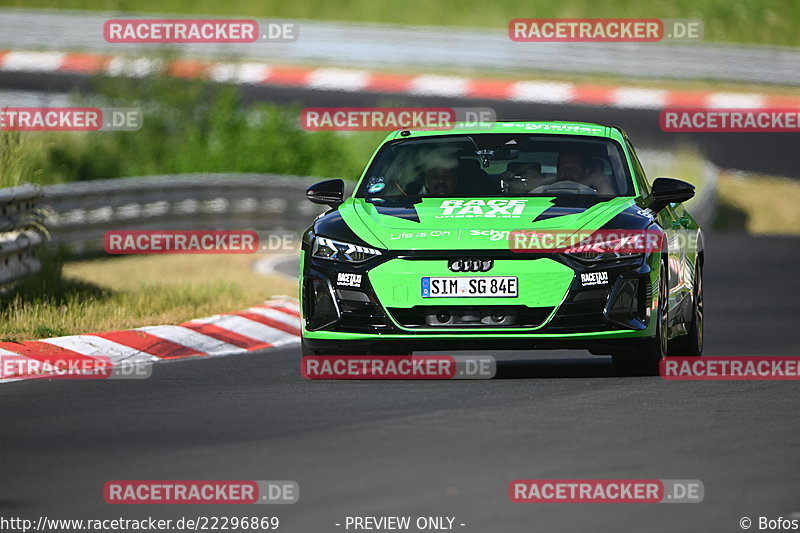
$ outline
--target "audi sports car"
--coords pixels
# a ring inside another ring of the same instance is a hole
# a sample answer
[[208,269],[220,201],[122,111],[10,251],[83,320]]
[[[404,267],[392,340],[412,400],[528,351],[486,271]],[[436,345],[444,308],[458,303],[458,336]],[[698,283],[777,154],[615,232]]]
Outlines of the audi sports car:
[[[592,354],[613,356],[614,363],[625,373],[657,373],[660,360],[667,355],[700,356],[703,342],[703,237],[699,226],[682,204],[694,196],[694,186],[668,177],[649,182],[628,137],[620,128],[588,123],[544,122],[499,122],[471,127],[460,125],[448,130],[396,131],[384,139],[349,197],[345,199],[343,180],[326,180],[307,189],[309,200],[330,206],[303,235],[301,263],[302,338],[303,354],[407,354],[417,350],[588,349]],[[654,246],[619,246],[632,235],[645,235]],[[549,237],[528,247],[532,237]]]

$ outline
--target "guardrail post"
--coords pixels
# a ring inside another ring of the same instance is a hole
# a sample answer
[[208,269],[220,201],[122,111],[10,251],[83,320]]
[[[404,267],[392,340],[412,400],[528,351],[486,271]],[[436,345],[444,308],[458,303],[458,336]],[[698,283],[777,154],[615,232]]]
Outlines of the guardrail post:
[[27,184],[15,187],[0,189],[0,288],[4,288],[12,283],[39,272],[42,266],[36,255],[37,250],[45,240],[42,230],[43,226],[43,216],[37,207],[37,202],[43,197],[41,188],[34,185]]

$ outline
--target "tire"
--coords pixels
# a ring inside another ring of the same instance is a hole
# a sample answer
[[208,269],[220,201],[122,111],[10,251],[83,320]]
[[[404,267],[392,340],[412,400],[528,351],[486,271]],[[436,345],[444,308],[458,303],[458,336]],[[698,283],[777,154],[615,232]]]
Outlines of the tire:
[[682,357],[698,357],[702,355],[703,345],[704,312],[703,299],[702,264],[699,260],[695,267],[695,282],[693,290],[693,306],[692,319],[688,329],[687,335],[681,336],[674,340],[670,350],[670,355]]
[[656,331],[653,337],[643,340],[635,352],[621,353],[612,355],[613,363],[618,372],[627,376],[648,376],[659,375],[659,365],[662,359],[667,356],[668,344],[668,286],[667,271],[662,261],[659,276],[658,305],[656,319]]

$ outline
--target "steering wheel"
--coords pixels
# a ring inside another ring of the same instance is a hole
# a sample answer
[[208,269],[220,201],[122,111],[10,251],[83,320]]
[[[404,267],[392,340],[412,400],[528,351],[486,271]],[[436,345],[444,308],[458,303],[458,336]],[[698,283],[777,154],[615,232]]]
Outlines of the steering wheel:
[[593,188],[587,185],[573,181],[566,180],[564,181],[558,181],[550,184],[544,185],[535,188],[530,192],[535,194],[550,193],[563,194],[561,193],[574,194],[597,194],[597,191]]

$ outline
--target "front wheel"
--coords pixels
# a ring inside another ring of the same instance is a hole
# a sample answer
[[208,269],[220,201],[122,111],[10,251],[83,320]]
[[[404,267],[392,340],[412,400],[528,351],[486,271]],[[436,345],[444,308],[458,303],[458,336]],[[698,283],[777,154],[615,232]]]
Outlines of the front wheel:
[[688,329],[688,334],[675,339],[670,350],[671,355],[687,357],[698,357],[702,355],[703,345],[703,326],[704,318],[703,297],[702,264],[698,261],[695,270],[695,279],[693,297],[693,306],[692,319]]
[[660,266],[655,335],[651,338],[645,339],[634,352],[615,354],[612,357],[615,368],[624,375],[659,375],[659,363],[667,355],[668,343],[668,286],[667,271],[663,263]]

